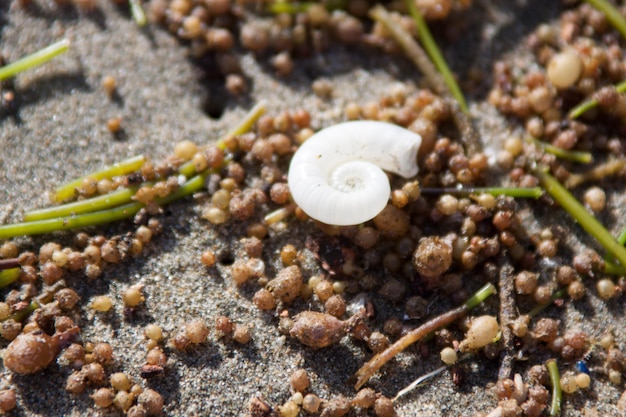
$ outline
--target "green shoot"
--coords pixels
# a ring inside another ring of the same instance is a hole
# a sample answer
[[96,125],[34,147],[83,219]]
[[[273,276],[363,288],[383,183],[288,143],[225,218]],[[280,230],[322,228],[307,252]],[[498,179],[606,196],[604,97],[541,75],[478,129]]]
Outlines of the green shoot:
[[427,188],[429,187],[420,189],[421,194],[428,195],[453,194],[453,195],[468,196],[474,194],[479,194],[483,193],[492,195],[496,197],[502,195],[517,198],[532,198],[537,199],[543,195],[543,190],[539,187],[479,187],[455,188]]
[[67,217],[42,220],[4,225],[0,226],[0,239],[12,238],[18,236],[35,235],[49,233],[62,230],[66,230],[109,223],[115,221],[125,219],[134,216],[144,205],[140,203],[131,203],[116,208]]
[[465,301],[464,306],[468,311],[476,307],[486,300],[488,297],[497,293],[497,291],[494,285],[489,283],[482,287],[476,292],[467,300]]
[[610,254],[621,263],[620,264],[626,266],[626,248],[619,243],[602,225],[597,219],[586,211],[584,207],[570,192],[545,170],[537,169],[535,173],[544,189],[582,226],[584,230],[596,239],[605,249]]
[[21,72],[43,64],[60,54],[67,51],[69,48],[70,43],[68,39],[63,39],[36,52],[10,64],[4,66],[0,68],[0,82],[8,78],[12,77]]
[[147,23],[147,19],[145,13],[139,0],[129,0],[131,14],[133,18],[139,27],[144,27]]
[[441,74],[451,94],[458,102],[464,114],[468,112],[467,104],[461,90],[440,51],[423,17],[417,8],[414,0],[406,0],[407,7],[416,24],[419,38],[427,53],[434,64]]
[[[146,205],[138,202],[132,202],[132,198],[135,194],[139,186],[117,190],[108,194],[51,208],[33,211],[26,214],[22,223],[4,225],[0,225],[0,239],[18,236],[43,234],[58,231],[104,224],[132,217]],[[57,201],[69,198],[74,195],[76,189],[85,178],[103,179],[126,174],[138,170],[145,162],[145,157],[137,156],[86,176],[58,188],[55,194]],[[194,193],[202,189],[206,176],[216,170],[208,170],[190,178],[175,191],[167,196],[155,199],[155,204],[164,205]],[[248,131],[265,110],[265,102],[257,104],[235,128],[228,135],[238,135]],[[195,169],[192,163],[189,170],[181,172],[189,177],[195,173]],[[224,163],[228,162],[231,158],[226,158]],[[225,143],[224,139],[217,143]]]
[[433,318],[399,339],[392,345],[372,358],[363,366],[359,369],[355,375],[357,381],[355,385],[355,389],[359,389],[385,364],[399,353],[431,333],[448,325],[464,316],[473,308],[477,306],[490,296],[496,293],[496,288],[490,283],[484,286],[479,290],[461,306]]
[[106,179],[110,179],[114,177],[128,174],[141,168],[146,161],[145,157],[143,155],[139,155],[115,164],[98,171],[92,173],[66,184],[57,188],[52,198],[56,202],[61,202],[75,196],[76,191],[85,179],[90,178],[97,180]]
[[130,203],[132,198],[135,194],[139,187],[136,186],[132,187],[119,189],[107,194],[92,198],[78,201],[58,206],[32,211],[24,214],[23,221],[28,222],[62,217],[91,212],[99,211],[125,204]]
[[[598,101],[592,98],[592,99],[585,101],[574,108],[568,113],[568,119],[575,119],[579,117],[586,112],[598,106]],[[614,86],[617,93],[622,93],[626,92],[626,81],[624,81]]]
[[21,272],[21,268],[17,268],[7,269],[0,271],[0,289],[8,286],[15,282],[19,277]]
[[[0,239],[10,238],[18,236],[44,234],[56,231],[73,229],[104,224],[133,217],[140,209],[144,207],[144,204],[136,202],[109,209],[65,217],[33,221],[28,222],[4,225],[0,226]],[[189,195],[201,189],[207,174],[201,174],[192,178],[179,187],[175,192],[163,198],[155,199],[156,203],[162,205],[167,204]]]
[[588,152],[578,151],[572,151],[563,149],[548,143],[544,142],[532,137],[528,137],[526,140],[534,144],[545,152],[555,155],[559,158],[576,162],[586,164],[593,162],[593,158],[592,154]]
[[604,13],[607,19],[622,35],[626,40],[626,21],[617,8],[616,8],[606,0],[584,0],[600,11]]
[[614,263],[609,261],[605,260],[604,264],[604,268],[603,272],[610,275],[619,276],[626,276],[626,267]]
[[559,415],[561,410],[562,393],[560,385],[560,375],[556,360],[554,359],[549,359],[546,363],[548,370],[552,387],[552,399],[550,409],[550,416],[555,417]]

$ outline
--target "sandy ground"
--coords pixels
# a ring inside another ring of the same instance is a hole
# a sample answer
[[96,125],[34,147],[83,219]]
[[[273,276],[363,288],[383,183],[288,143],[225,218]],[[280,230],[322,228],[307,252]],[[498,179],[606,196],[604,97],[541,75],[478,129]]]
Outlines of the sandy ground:
[[[70,52],[37,69],[22,74],[15,79],[19,112],[0,115],[0,221],[18,221],[24,211],[48,205],[46,192],[60,184],[127,157],[141,153],[157,161],[171,152],[175,143],[186,138],[201,143],[216,139],[234,125],[257,100],[266,100],[270,113],[301,106],[312,112],[316,128],[341,119],[343,105],[349,101],[367,102],[382,95],[393,82],[406,82],[411,89],[421,80],[415,69],[401,57],[390,58],[377,51],[337,49],[298,63],[295,73],[286,80],[274,77],[267,65],[244,53],[243,68],[252,83],[247,97],[226,101],[221,118],[210,118],[202,109],[207,100],[216,103],[215,90],[201,81],[201,72],[188,60],[186,49],[160,28],[139,29],[125,12],[102,0],[97,13],[58,12],[42,1],[39,8],[28,11],[9,6],[7,0],[0,4],[0,52],[11,61],[66,36],[72,42]],[[258,311],[251,302],[254,286],[236,289],[221,266],[207,270],[199,261],[202,251],[212,246],[216,251],[231,250],[245,233],[245,224],[211,228],[199,218],[201,203],[188,199],[169,206],[162,218],[165,233],[155,238],[140,259],[107,269],[102,277],[93,283],[78,275],[68,278],[69,284],[79,292],[84,301],[96,295],[109,294],[116,300],[115,311],[106,315],[95,315],[84,306],[79,320],[84,341],[105,341],[113,345],[116,359],[113,366],[163,394],[167,416],[245,416],[249,398],[259,391],[273,404],[280,404],[289,398],[288,376],[300,366],[310,372],[312,392],[326,399],[339,394],[351,397],[355,392],[347,380],[370,356],[367,349],[346,339],[336,347],[315,352],[278,333],[276,316]],[[467,22],[465,42],[452,45],[446,54],[458,57],[451,66],[459,72],[476,63],[488,72],[493,62],[538,23],[555,17],[557,9],[535,1],[523,5],[493,4],[488,7],[480,2]],[[486,387],[497,380],[498,362],[479,358],[465,363],[466,380],[459,388],[446,373],[397,404],[399,416],[470,416],[479,411],[490,411],[497,403]],[[210,324],[218,314],[252,326],[253,340],[245,346],[219,341],[193,348],[187,353],[170,353],[166,375],[144,383],[138,375],[145,354],[142,331],[147,323],[157,323],[170,335],[185,321],[202,317]],[[0,385],[17,387],[19,406],[13,415],[34,416],[114,415],[114,411],[96,411],[87,395],[72,396],[63,389],[68,371],[55,365],[35,376],[17,377],[2,368]],[[623,298],[603,304],[590,295],[583,302],[546,312],[597,337],[612,328],[621,347],[626,345]],[[568,397],[562,416],[619,416],[615,405],[623,389],[595,379],[592,390]],[[441,365],[436,354],[424,361],[411,349],[371,382],[371,386],[390,397],[416,377]],[[273,230],[263,249],[269,273],[276,268],[279,248],[289,241],[302,249],[304,237],[316,229],[294,222],[285,230]],[[482,101],[486,91],[478,89],[472,97],[473,112],[486,141],[497,142],[511,131]],[[132,283],[145,284],[146,304],[135,317],[125,319],[119,294]],[[310,82],[323,75],[335,86],[333,99],[322,100],[311,93]],[[529,208],[528,226],[536,228],[552,223],[548,210],[534,205]],[[113,75],[118,81],[119,101],[108,100],[100,86],[104,75]],[[125,135],[116,140],[105,127],[107,119],[121,116]],[[98,229],[106,235],[131,230],[128,223]],[[379,300],[380,320],[400,309]],[[17,239],[23,247],[37,247],[49,237]],[[617,231],[623,214],[616,209],[605,217]],[[498,307],[493,299],[481,311],[495,313]],[[307,275],[318,270],[314,260],[304,267]],[[620,195],[610,195],[610,204],[618,208]],[[53,236],[58,242],[69,242],[71,235]],[[562,223],[580,232],[571,221]],[[478,41],[489,36],[494,42]]]

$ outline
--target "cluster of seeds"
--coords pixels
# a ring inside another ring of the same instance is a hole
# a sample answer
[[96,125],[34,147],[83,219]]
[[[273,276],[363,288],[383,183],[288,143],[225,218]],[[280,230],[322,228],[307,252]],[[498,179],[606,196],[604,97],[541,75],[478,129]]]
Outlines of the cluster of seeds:
[[[301,414],[301,410],[310,415],[319,415],[325,417],[341,417],[347,415],[350,411],[355,410],[362,413],[369,409],[378,417],[395,417],[396,413],[392,401],[388,398],[376,392],[370,388],[365,388],[361,390],[351,399],[341,396],[336,396],[326,400],[321,398],[311,391],[311,381],[305,369],[298,369],[292,373],[289,379],[292,396],[278,408],[277,413],[282,417],[296,417]],[[263,417],[276,415],[272,407],[261,398],[255,396],[250,400],[249,409],[251,417]]]
[[[109,180],[85,179],[75,192],[79,200],[139,185],[133,199],[147,206],[135,217],[136,232],[110,238],[77,233],[71,248],[49,241],[38,252],[21,252],[13,242],[0,246],[0,259],[16,258],[21,266],[20,289],[11,290],[0,305],[0,335],[10,343],[4,357],[5,366],[17,374],[39,373],[55,360],[70,370],[65,389],[76,395],[89,390],[97,407],[115,407],[131,416],[160,415],[164,401],[156,391],[142,388],[122,372],[112,372],[113,350],[107,342],[78,344],[74,339],[79,330],[70,315],[81,300],[62,280],[68,273],[80,273],[95,280],[105,267],[138,255],[160,230],[158,200],[176,191],[181,183],[177,170],[185,163],[191,163],[197,172],[212,170],[204,185],[208,199],[201,216],[216,227],[229,227],[232,221],[246,225],[239,252],[225,272],[236,286],[255,287],[252,303],[267,315],[275,311],[280,331],[316,350],[340,343],[348,335],[374,353],[382,352],[405,331],[405,316],[415,320],[429,315],[433,297],[442,294],[458,305],[469,296],[469,289],[498,278],[498,260],[505,256],[515,264],[514,287],[520,307],[546,306],[560,290],[575,302],[586,295],[585,278],[596,277],[596,294],[605,301],[620,296],[626,286],[623,278],[616,283],[602,275],[603,260],[593,251],[576,254],[570,265],[558,265],[564,231],[554,227],[529,236],[521,225],[513,198],[484,194],[428,193],[431,188],[483,185],[491,173],[486,153],[466,154],[461,144],[444,135],[452,113],[446,101],[426,89],[414,92],[395,84],[380,100],[364,104],[350,103],[343,109],[346,120],[370,119],[395,123],[422,135],[418,180],[393,179],[389,205],[371,221],[359,226],[339,227],[311,222],[303,211],[292,203],[285,173],[292,153],[314,133],[310,115],[306,110],[285,111],[273,116],[263,116],[249,133],[227,137],[217,145],[200,146],[188,140],[177,144],[171,157],[161,163],[147,162],[139,172]],[[494,68],[496,84],[488,100],[502,112],[522,119],[527,134],[564,150],[605,151],[623,157],[623,140],[613,136],[626,111],[625,99],[608,85],[626,77],[626,66],[618,40],[603,14],[584,4],[562,14],[560,31],[551,26],[540,26],[528,41],[539,65],[521,74],[511,63],[499,62]],[[325,49],[333,39],[393,50],[397,47],[379,24],[368,26],[362,20],[371,4],[364,0],[349,0],[344,10],[330,12],[323,4],[248,22],[249,4],[220,0],[152,0],[145,5],[151,18],[189,43],[194,58],[215,60],[230,92],[239,94],[247,88],[236,49],[240,46],[258,56],[267,56],[278,75],[285,76],[293,70],[295,56]],[[568,394],[591,387],[587,364],[615,385],[621,385],[626,359],[610,335],[597,341],[581,330],[561,329],[558,321],[528,313],[508,323],[520,351],[558,355],[564,362],[582,364],[562,375],[560,386]],[[380,417],[396,415],[392,401],[370,388],[361,389],[351,400],[339,395],[324,401],[311,391],[307,372],[299,369],[290,377],[292,395],[277,411],[284,417],[296,417],[300,411],[330,417],[368,409]],[[457,327],[438,331],[434,338],[444,364],[457,364],[459,352],[473,351],[492,359],[499,358],[503,344],[493,344],[503,324],[487,315],[461,321]],[[525,374],[499,380],[495,387],[500,415],[539,416],[547,406],[549,382],[545,365],[534,365]],[[167,364],[167,349],[182,351],[207,342],[212,331],[203,319],[185,322],[163,347],[164,333],[157,324],[146,327],[146,357],[140,373],[145,380],[162,374]],[[527,167],[537,160],[550,167],[560,180],[569,177],[568,167],[526,145],[520,137],[507,139],[497,161],[514,183],[527,187],[539,184]],[[245,344],[251,340],[250,328],[221,315],[215,318],[215,338]],[[306,242],[289,242],[272,255],[265,250],[267,238],[289,231],[295,221],[311,232]],[[585,116],[584,122],[563,119],[574,103],[591,96],[599,102],[599,109]],[[443,18],[451,12],[452,1],[417,1],[426,18]],[[602,212],[606,206],[606,193],[595,186],[585,192],[585,202],[592,212]],[[143,287],[133,284],[121,296],[125,309],[139,308],[144,301]],[[273,407],[255,396],[249,405],[252,417],[273,415]],[[108,295],[92,298],[91,309],[104,314],[115,305]],[[0,409],[15,408],[14,390],[0,390]],[[395,313],[378,318],[370,299],[382,299]],[[332,85],[320,79],[312,85],[315,95],[332,96]],[[215,268],[220,256],[210,248],[199,259],[208,268]],[[102,85],[109,96],[115,95],[115,80],[106,76]],[[397,23],[414,32],[413,21],[396,13]],[[24,312],[36,300],[36,310],[23,325]],[[75,6],[89,10],[94,2],[74,0]],[[320,270],[306,262],[311,256],[319,260]],[[595,123],[606,118],[611,122],[603,129]],[[118,132],[120,125],[111,120],[109,130]],[[265,273],[269,262],[277,273]],[[428,343],[420,351],[428,356]]]

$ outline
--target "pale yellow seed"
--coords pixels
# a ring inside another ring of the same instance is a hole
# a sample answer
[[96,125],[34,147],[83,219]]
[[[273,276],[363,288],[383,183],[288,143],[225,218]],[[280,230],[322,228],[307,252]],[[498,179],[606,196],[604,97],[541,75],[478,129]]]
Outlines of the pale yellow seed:
[[575,381],[578,387],[582,389],[585,389],[589,387],[591,382],[591,379],[589,375],[585,373],[580,373],[575,376]]
[[198,151],[197,146],[193,142],[188,140],[184,140],[176,144],[174,149],[174,153],[177,157],[186,161],[191,159]]
[[511,153],[511,155],[515,157],[522,153],[523,149],[523,142],[521,138],[517,137],[506,138],[504,145],[504,149],[509,152]]
[[140,226],[135,233],[136,238],[141,242],[145,244],[150,242],[152,238],[153,233],[151,229],[145,226]]
[[299,408],[297,404],[292,401],[288,401],[281,406],[279,406],[280,417],[285,417],[298,417],[297,416],[299,412]]
[[472,322],[466,336],[466,340],[464,341],[469,349],[479,349],[491,343],[497,336],[499,331],[499,327],[496,317],[486,315],[475,318]]
[[306,412],[311,413],[317,413],[321,405],[321,400],[317,395],[313,394],[308,394],[303,398],[302,407]]
[[336,281],[331,285],[333,285],[333,289],[334,293],[339,294],[343,294],[343,293],[345,290],[346,286],[346,282],[342,281]]
[[148,338],[152,340],[157,341],[161,340],[163,337],[163,335],[161,327],[155,324],[150,324],[145,327],[144,331],[144,335]]
[[9,317],[10,313],[10,307],[7,303],[3,302],[0,302],[0,320],[3,320]]
[[490,194],[483,193],[476,196],[474,199],[476,202],[486,209],[490,210],[494,208],[496,204],[496,200],[494,196]]
[[612,369],[610,370],[609,371],[609,379],[612,384],[616,385],[620,385],[622,381],[622,379],[621,372],[617,370],[613,369]]
[[560,383],[562,391],[568,394],[572,394],[578,390],[578,386],[574,377],[572,376],[566,375],[562,377],[561,376]]
[[67,253],[58,250],[53,252],[52,256],[52,260],[56,266],[63,268],[67,263],[68,259]]
[[586,204],[592,211],[596,213],[602,211],[606,206],[606,192],[599,187],[595,186],[590,188],[585,192],[584,196],[584,200]]
[[91,304],[91,308],[99,312],[106,312],[110,310],[112,306],[112,301],[110,297],[108,296],[103,295],[101,296],[97,296],[92,300]]
[[117,372],[110,375],[110,383],[113,388],[118,391],[128,391],[131,387],[131,382],[127,375],[121,372]]
[[458,355],[454,349],[450,347],[445,347],[447,348],[442,349],[440,353],[441,361],[448,365],[452,365],[456,363],[458,359]]
[[582,62],[576,51],[572,49],[568,49],[560,53],[554,55],[548,64],[547,69],[547,75],[550,82],[558,89],[564,89],[570,87],[579,79],[583,67]]
[[125,305],[131,307],[135,307],[144,301],[146,301],[141,291],[140,287],[134,286],[127,289],[122,295],[122,299]]
[[616,287],[614,283],[609,279],[602,279],[597,282],[596,286],[598,294],[601,298],[607,300],[613,297],[616,293]]

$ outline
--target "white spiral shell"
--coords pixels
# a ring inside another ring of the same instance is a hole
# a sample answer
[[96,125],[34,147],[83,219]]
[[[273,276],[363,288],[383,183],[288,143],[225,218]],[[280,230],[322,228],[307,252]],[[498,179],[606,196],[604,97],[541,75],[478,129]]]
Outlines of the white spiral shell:
[[421,144],[421,136],[402,127],[385,122],[373,121],[352,121],[331,126],[316,133],[301,145],[291,160],[288,176],[288,182],[291,194],[295,202],[307,215],[323,223],[341,226],[360,224],[373,218],[382,211],[388,202],[391,190],[388,178],[383,169],[407,178],[417,175],[418,170],[417,161],[417,153]]

